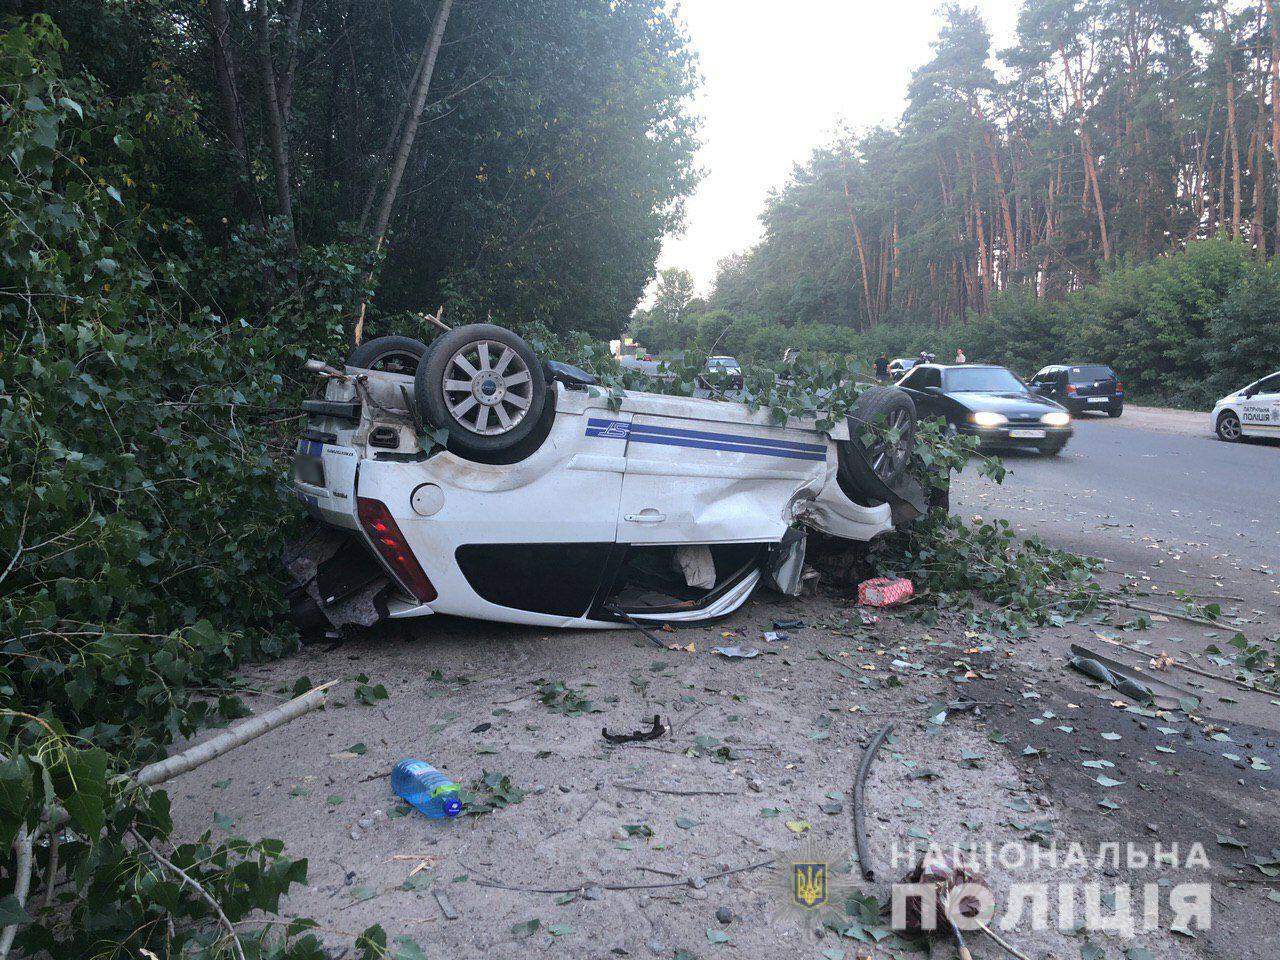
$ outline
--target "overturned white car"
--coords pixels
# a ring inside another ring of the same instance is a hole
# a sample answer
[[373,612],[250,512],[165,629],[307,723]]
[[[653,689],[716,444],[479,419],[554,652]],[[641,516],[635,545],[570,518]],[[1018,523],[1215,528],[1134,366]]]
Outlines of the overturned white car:
[[[807,529],[865,542],[924,509],[920,487],[904,475],[915,435],[915,408],[905,392],[875,387],[861,395],[850,419],[825,432],[808,420],[778,424],[738,403],[628,391],[614,401],[577,367],[541,362],[525,341],[504,328],[486,324],[455,328],[426,346],[408,338],[384,337],[360,346],[341,370],[310,360],[307,367],[327,379],[323,398],[304,402],[310,423],[297,448],[293,485],[315,522],[287,554],[295,618],[311,631],[440,613],[498,621],[560,627],[610,627],[626,621],[695,621],[723,616],[738,608],[762,581],[786,593],[798,592]],[[861,422],[882,424],[881,439],[866,445]]]

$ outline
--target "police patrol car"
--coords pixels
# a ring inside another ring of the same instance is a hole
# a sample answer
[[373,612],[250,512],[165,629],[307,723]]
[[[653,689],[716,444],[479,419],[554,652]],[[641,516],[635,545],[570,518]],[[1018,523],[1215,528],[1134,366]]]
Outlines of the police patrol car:
[[[310,421],[295,453],[294,490],[313,520],[306,535],[286,551],[295,619],[310,633],[436,613],[541,626],[607,627],[630,621],[697,621],[723,616],[738,608],[761,582],[787,593],[798,593],[808,528],[850,540],[867,541],[928,508],[906,471],[916,427],[914,402],[897,388],[872,388],[861,394],[848,420],[829,424],[793,419],[781,424],[741,403],[631,391],[611,395],[581,369],[541,360],[521,337],[496,325],[455,327],[427,345],[404,337],[383,337],[358,347],[342,370],[312,359],[306,366],[327,381],[323,398],[303,402]],[[869,423],[885,423],[883,435],[866,429]]]
[[1221,399],[1215,406],[1212,413],[1212,425],[1219,439],[1229,442],[1236,442],[1245,437],[1259,436],[1280,438],[1280,371],[1261,379]]

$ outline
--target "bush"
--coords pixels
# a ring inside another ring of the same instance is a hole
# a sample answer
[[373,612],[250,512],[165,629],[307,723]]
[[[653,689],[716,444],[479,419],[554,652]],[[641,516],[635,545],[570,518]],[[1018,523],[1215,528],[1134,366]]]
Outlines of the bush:
[[[213,257],[186,224],[166,221],[135,199],[132,155],[151,114],[144,101],[112,102],[90,81],[60,75],[61,39],[46,19],[39,17],[0,36],[0,197],[0,615],[0,848],[6,852],[0,915],[21,949],[63,957],[105,956],[126,943],[138,955],[210,957],[225,953],[227,931],[210,932],[211,907],[173,869],[180,868],[206,888],[233,922],[256,910],[275,911],[282,892],[306,877],[306,862],[288,860],[276,841],[198,841],[161,854],[170,830],[167,796],[133,788],[119,774],[162,754],[167,744],[213,718],[242,711],[234,696],[195,700],[191,691],[216,680],[243,658],[278,653],[291,639],[274,625],[282,604],[277,569],[283,522],[296,514],[276,456],[292,446],[288,433],[301,385],[291,377],[309,349],[339,349],[343,330],[369,267],[337,247],[308,251],[297,287],[272,266],[275,240],[270,235],[238,238],[228,256]],[[316,957],[319,945],[304,925],[241,935],[257,956]],[[18,897],[25,850],[34,850],[34,876],[25,908]],[[59,882],[52,908],[35,908]],[[229,304],[253,320],[234,319]]]

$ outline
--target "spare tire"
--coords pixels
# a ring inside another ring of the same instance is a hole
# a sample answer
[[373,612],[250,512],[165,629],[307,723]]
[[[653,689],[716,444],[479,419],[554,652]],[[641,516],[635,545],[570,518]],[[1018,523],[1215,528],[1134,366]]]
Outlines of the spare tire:
[[429,355],[418,367],[415,379],[415,401],[422,419],[449,433],[448,448],[455,453],[487,455],[505,451],[519,444],[536,429],[546,401],[546,386],[542,363],[529,345],[515,333],[493,324],[476,324],[453,329],[433,341]]
[[358,346],[347,359],[346,366],[403,374],[414,375],[422,358],[428,351],[427,344],[412,338],[400,336],[385,336],[373,339]]
[[[850,487],[877,499],[883,499],[879,492],[885,487],[894,487],[905,475],[914,446],[916,433],[916,411],[913,399],[904,391],[895,387],[872,387],[860,394],[848,419],[850,440],[838,444],[839,471],[843,486]],[[863,436],[872,431],[876,435],[868,441]]]

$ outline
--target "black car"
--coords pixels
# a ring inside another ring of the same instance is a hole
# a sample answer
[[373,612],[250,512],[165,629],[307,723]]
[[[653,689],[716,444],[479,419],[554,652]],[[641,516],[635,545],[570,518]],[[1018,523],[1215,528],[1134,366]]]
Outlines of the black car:
[[1053,455],[1062,450],[1073,432],[1069,413],[1059,404],[1030,392],[1025,384],[1004,367],[972,364],[958,365],[918,364],[897,385],[911,395],[921,419],[941,417],[958,432],[978,437],[984,447],[1034,446],[1043,453]]
[[707,359],[705,366],[706,373],[698,378],[698,385],[708,389],[718,386],[724,389],[733,390],[742,390],[744,385],[744,378],[741,366],[735,358],[730,356],[712,356]]
[[1106,412],[1112,419],[1122,415],[1124,398],[1123,385],[1113,369],[1104,364],[1074,363],[1048,365],[1033,376],[1028,386],[1033,392],[1058,402],[1074,413],[1085,411]]

